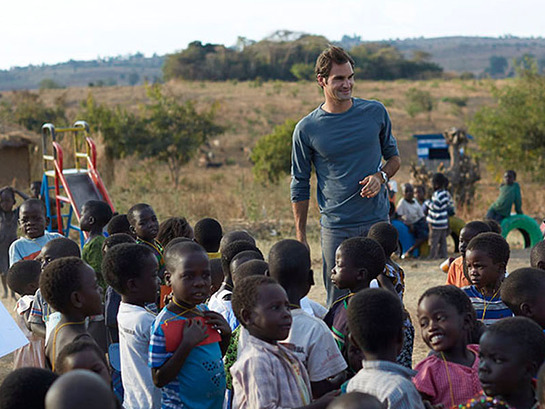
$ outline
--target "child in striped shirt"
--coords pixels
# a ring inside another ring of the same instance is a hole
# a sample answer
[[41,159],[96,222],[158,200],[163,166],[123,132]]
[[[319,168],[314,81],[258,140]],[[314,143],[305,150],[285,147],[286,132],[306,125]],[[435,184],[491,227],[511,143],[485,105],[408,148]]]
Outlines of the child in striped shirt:
[[447,255],[446,239],[449,229],[449,216],[454,214],[454,207],[452,198],[447,189],[449,181],[447,177],[441,173],[435,173],[432,178],[432,183],[434,191],[430,201],[427,202],[427,221],[430,228],[430,259],[438,259],[436,258],[446,259]]

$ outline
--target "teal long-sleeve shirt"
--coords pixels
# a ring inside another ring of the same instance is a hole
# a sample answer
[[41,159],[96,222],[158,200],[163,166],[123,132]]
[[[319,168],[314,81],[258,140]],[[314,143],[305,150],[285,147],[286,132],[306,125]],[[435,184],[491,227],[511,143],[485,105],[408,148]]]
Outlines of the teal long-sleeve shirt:
[[500,194],[496,201],[492,204],[490,209],[507,218],[511,213],[511,209],[514,203],[515,207],[516,214],[522,214],[522,203],[520,187],[518,183],[514,182],[512,185],[502,184],[500,187]]

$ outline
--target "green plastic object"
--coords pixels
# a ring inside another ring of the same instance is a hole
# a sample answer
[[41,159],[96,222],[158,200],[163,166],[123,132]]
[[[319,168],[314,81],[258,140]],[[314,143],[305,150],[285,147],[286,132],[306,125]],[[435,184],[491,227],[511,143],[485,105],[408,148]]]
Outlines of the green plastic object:
[[515,214],[517,215],[512,215],[502,220],[501,225],[502,231],[502,235],[505,239],[512,230],[518,230],[522,235],[524,239],[524,247],[526,248],[535,246],[539,241],[543,240],[543,235],[537,222],[532,218],[523,214]]

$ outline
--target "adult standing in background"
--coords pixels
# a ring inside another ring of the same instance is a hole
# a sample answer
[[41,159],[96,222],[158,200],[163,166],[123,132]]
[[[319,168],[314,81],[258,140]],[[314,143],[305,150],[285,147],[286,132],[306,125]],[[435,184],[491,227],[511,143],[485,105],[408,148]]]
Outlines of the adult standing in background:
[[297,123],[293,136],[291,198],[297,239],[307,245],[306,228],[310,194],[310,181],[312,164],[316,170],[317,180],[317,199],[321,215],[321,237],[324,281],[326,288],[328,306],[341,294],[331,283],[330,274],[335,264],[335,251],[342,241],[350,237],[365,236],[372,225],[381,221],[388,221],[389,204],[386,183],[400,168],[400,160],[396,141],[391,132],[391,123],[387,111],[381,103],[352,97],[354,82],[354,61],[341,47],[329,46],[317,59],[315,71],[318,84],[323,89],[325,102]]

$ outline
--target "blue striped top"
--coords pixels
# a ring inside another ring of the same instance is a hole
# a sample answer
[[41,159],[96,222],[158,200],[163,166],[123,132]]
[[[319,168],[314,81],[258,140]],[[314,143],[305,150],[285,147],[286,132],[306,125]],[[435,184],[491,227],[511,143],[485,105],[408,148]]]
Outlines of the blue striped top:
[[[473,306],[476,312],[477,319],[482,321],[487,327],[500,319],[513,316],[513,314],[509,308],[505,305],[501,299],[499,292],[493,297],[486,297],[481,294],[474,285],[463,287],[462,289],[470,299]],[[484,320],[483,317],[483,312],[484,314]]]

